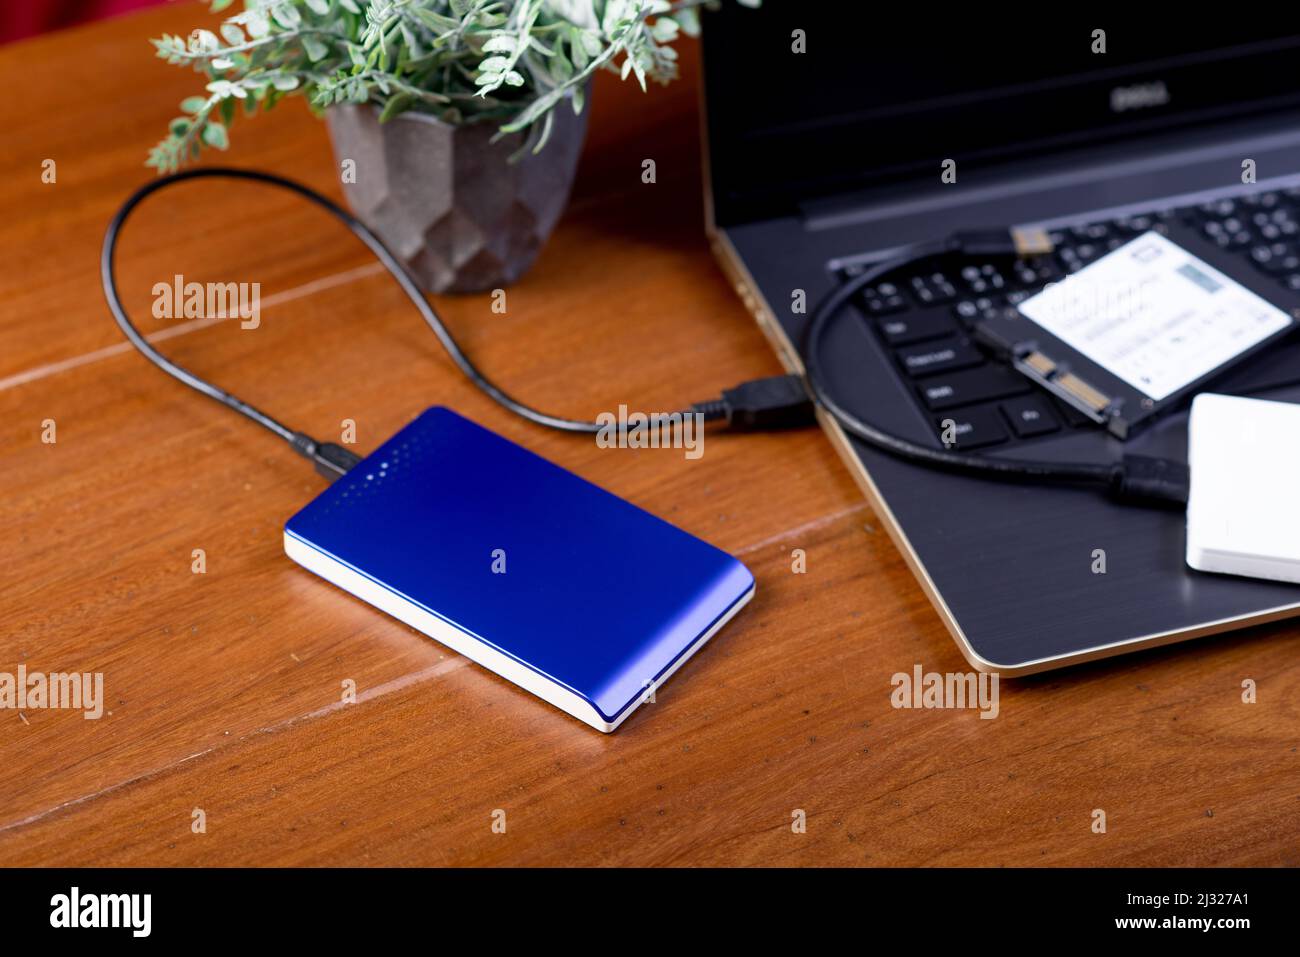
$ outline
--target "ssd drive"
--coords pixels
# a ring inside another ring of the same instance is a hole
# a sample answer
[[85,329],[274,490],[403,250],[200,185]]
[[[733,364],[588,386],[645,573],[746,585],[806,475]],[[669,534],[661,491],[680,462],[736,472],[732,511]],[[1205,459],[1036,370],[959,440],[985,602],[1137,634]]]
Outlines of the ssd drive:
[[1176,224],[1140,235],[1013,307],[989,313],[973,327],[976,338],[1007,358],[1015,368],[1123,440],[1163,412],[1178,406],[1215,378],[1295,329],[1300,311],[1300,296],[1235,256],[1222,253],[1186,227]]

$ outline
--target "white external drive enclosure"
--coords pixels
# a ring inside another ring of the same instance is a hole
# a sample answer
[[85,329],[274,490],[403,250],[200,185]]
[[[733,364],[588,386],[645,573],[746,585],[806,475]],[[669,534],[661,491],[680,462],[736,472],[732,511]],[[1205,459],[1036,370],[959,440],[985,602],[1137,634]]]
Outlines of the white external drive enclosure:
[[1187,512],[1186,562],[1192,569],[1280,581],[1300,583],[1300,404],[1201,393],[1193,401],[1189,425],[1190,491]]

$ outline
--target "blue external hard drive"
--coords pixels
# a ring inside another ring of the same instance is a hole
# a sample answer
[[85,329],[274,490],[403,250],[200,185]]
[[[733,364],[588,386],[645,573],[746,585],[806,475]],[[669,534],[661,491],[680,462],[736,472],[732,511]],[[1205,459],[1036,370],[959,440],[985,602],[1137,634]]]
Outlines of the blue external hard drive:
[[754,578],[747,568],[729,555],[441,406],[424,412],[317,497],[285,525],[285,552],[302,566],[600,730],[612,732],[754,595]]

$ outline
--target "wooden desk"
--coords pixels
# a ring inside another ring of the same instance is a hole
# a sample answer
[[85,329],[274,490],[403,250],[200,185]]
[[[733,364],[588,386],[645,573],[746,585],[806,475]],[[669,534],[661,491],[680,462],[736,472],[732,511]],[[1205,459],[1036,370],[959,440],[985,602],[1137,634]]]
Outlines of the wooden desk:
[[[392,282],[339,226],[302,204],[252,185],[189,184],[144,207],[124,240],[121,263],[128,304],[151,330],[177,326],[149,319],[150,286],[173,277],[262,282],[262,328],[183,327],[164,344],[171,355],[303,429],[332,436],[351,417],[365,450],[430,404],[445,403],[745,559],[759,579],[757,599],[614,736],[602,736],[301,570],[281,553],[281,525],[320,485],[300,459],[234,415],[180,387],[127,348],[102,303],[96,263],[105,223],[128,190],[150,177],[141,160],[198,78],[154,59],[146,38],[204,22],[200,7],[171,6],[0,50],[0,189],[5,217],[0,225],[0,671],[103,671],[109,710],[96,722],[69,711],[0,712],[0,864],[580,864],[1157,865],[1300,864],[1300,662],[1291,623],[1001,684],[1001,715],[892,709],[890,675],[907,670],[964,671],[968,668],[821,433],[709,438],[698,462],[675,451],[613,451],[529,426],[494,407],[458,374]],[[694,51],[684,44],[685,81],[647,95],[603,75],[595,92],[592,129],[572,206],[534,271],[508,294],[508,314],[493,314],[487,296],[439,300],[465,345],[512,390],[547,409],[581,416],[616,407],[669,408],[780,367],[711,258],[703,237]],[[289,174],[339,196],[324,128],[292,100],[269,116],[239,123],[228,162]],[[657,160],[658,183],[640,182],[644,157]],[[806,550],[807,574],[791,573],[792,549]],[[207,574],[190,572],[194,548],[206,550]],[[1245,678],[1258,683],[1258,704],[1241,702]],[[42,160],[57,161],[57,183],[42,183]],[[357,703],[340,703],[343,681],[356,681]],[[41,442],[45,419],[56,420],[57,443]],[[492,832],[493,810],[506,810],[506,834]],[[1107,812],[1107,833],[1092,832],[1095,808]],[[807,812],[806,834],[791,830],[794,810]],[[206,813],[206,833],[192,833],[193,810]]]

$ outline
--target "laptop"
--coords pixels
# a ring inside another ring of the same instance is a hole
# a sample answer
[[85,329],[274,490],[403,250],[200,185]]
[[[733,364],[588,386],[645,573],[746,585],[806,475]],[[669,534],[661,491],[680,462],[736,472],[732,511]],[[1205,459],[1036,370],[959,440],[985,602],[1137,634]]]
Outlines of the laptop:
[[[1300,38],[1270,17],[1115,17],[1057,15],[1044,9],[1016,18],[930,12],[909,25],[866,4],[818,5],[766,0],[758,10],[727,0],[703,19],[708,231],[717,258],[787,368],[801,371],[802,334],[817,301],[865,267],[912,242],[941,238],[959,229],[1041,225],[1057,247],[1043,262],[964,262],[905,271],[865,289],[829,332],[824,356],[837,393],[854,412],[887,430],[941,448],[941,422],[957,423],[966,446],[989,456],[1109,463],[1125,452],[1185,459],[1187,413],[1177,407],[1123,442],[971,342],[960,319],[971,311],[1010,306],[1154,228],[1229,276],[1266,277],[1279,306],[1290,309],[1300,288]],[[1300,586],[1201,573],[1186,567],[1184,514],[1116,505],[1092,490],[1003,483],[925,469],[864,446],[823,416],[825,429],[967,660],[978,670],[1022,675],[1300,614]],[[1212,386],[1216,391],[1300,402],[1300,344],[1291,336],[1235,367]]]

